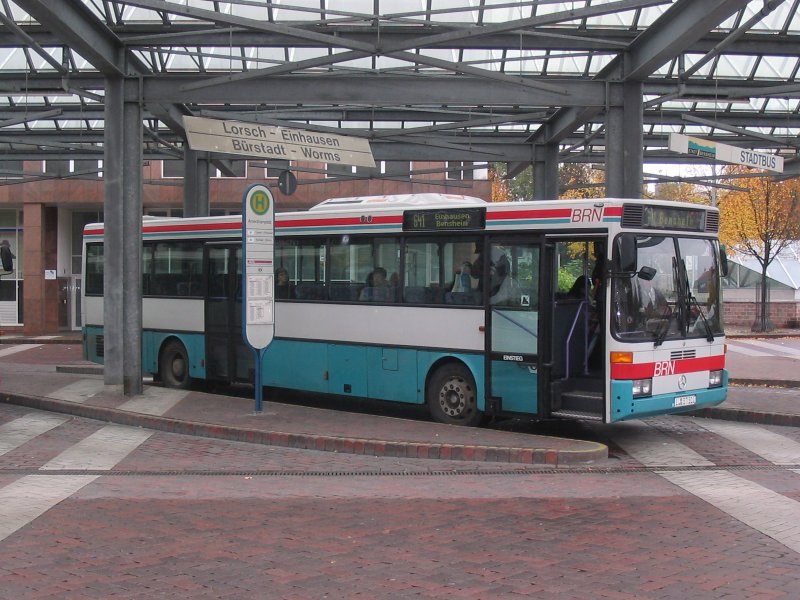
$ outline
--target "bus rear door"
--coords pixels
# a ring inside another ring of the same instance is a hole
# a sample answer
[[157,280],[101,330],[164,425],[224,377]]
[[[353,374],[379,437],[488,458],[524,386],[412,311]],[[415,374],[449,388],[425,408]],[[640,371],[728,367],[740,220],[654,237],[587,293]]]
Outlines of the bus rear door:
[[238,381],[245,382],[253,380],[253,358],[252,353],[244,342],[242,332],[241,245],[229,243],[212,243],[205,245],[205,257],[207,286],[205,299],[205,327],[206,369],[208,379],[230,382]]

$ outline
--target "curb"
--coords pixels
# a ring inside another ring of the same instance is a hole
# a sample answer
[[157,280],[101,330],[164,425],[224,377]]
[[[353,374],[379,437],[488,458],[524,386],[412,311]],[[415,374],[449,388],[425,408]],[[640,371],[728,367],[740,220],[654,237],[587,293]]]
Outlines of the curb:
[[746,409],[710,407],[684,414],[691,416],[757,424],[764,425],[774,425],[794,427],[800,427],[800,415],[796,414],[778,413],[771,413]]
[[47,398],[5,394],[0,401],[10,404],[130,426],[139,427],[172,433],[282,447],[381,457],[434,459],[558,466],[584,465],[608,459],[608,449],[605,445],[594,443],[595,448],[588,450],[563,450],[547,448],[527,448],[393,441],[259,430],[189,421],[122,411],[111,408],[79,404]]
[[800,388],[800,381],[790,380],[780,380],[758,379],[746,379],[737,378],[733,379],[729,379],[729,384],[734,385],[747,386],[745,385],[772,387],[795,388]]
[[34,337],[8,337],[2,336],[0,339],[0,345],[7,344],[39,344],[43,345],[50,344],[79,345],[83,344],[81,338],[69,337],[62,337],[38,339]]

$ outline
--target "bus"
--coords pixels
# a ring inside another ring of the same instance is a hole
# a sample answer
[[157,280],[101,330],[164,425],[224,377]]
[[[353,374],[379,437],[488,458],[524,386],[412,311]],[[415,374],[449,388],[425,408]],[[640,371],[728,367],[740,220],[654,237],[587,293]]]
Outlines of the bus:
[[[477,425],[486,417],[509,415],[543,419],[566,418],[610,422],[689,411],[718,404],[726,398],[727,380],[720,280],[728,266],[718,241],[719,211],[713,207],[665,201],[606,199],[490,203],[471,197],[440,194],[402,195],[329,199],[306,211],[277,213],[275,219],[274,339],[263,355],[262,385],[324,395],[334,403],[337,395],[426,405],[434,421],[460,425]],[[185,388],[199,381],[254,382],[254,353],[242,336],[242,223],[239,215],[193,218],[144,219],[142,227],[142,368],[170,387]],[[100,222],[84,229],[83,346],[86,359],[103,363],[103,226]]]

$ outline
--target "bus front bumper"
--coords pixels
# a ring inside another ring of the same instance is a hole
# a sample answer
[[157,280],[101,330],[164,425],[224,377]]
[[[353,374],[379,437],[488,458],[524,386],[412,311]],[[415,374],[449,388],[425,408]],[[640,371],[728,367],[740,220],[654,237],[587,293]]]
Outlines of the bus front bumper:
[[720,387],[689,390],[640,398],[633,398],[632,388],[633,384],[628,380],[611,380],[611,422],[642,418],[656,415],[685,413],[699,409],[718,405],[726,399],[728,384],[728,370],[723,370],[723,382]]

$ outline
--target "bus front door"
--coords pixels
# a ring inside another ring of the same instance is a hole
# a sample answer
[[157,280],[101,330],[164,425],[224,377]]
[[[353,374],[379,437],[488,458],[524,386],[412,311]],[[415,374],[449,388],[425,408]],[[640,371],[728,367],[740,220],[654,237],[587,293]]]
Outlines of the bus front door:
[[505,412],[535,414],[539,412],[540,328],[540,296],[541,244],[497,240],[488,244],[485,255],[489,257],[488,265],[484,265],[483,275],[488,296],[487,313],[487,398],[492,410]]
[[241,255],[241,246],[224,243],[207,243],[206,248],[206,262],[207,286],[205,300],[205,326],[206,370],[208,379],[229,382],[239,381],[241,382],[252,381],[253,361],[252,354],[243,341],[242,330]]

